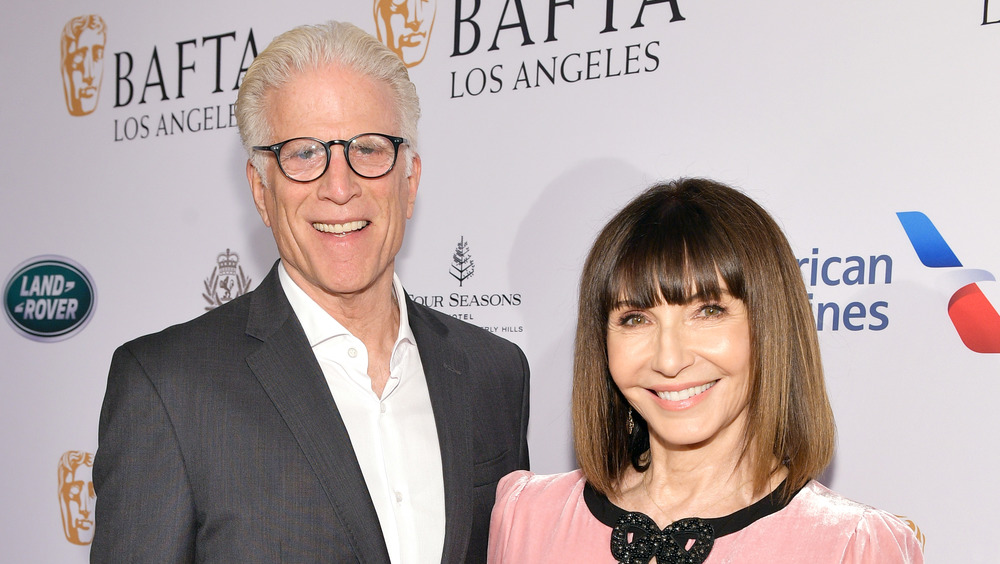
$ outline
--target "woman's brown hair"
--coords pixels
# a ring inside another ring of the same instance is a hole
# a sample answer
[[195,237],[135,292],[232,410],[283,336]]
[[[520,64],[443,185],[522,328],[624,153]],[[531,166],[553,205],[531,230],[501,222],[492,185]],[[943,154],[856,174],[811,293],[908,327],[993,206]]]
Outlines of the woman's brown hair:
[[635,413],[635,431],[627,431],[628,404],[612,380],[608,367],[607,338],[609,315],[616,303],[626,302],[645,309],[661,303],[683,304],[693,299],[718,299],[723,289],[746,304],[750,328],[751,363],[747,421],[740,460],[750,464],[756,493],[764,493],[771,476],[783,465],[789,470],[781,495],[787,498],[824,470],[833,456],[835,425],[825,386],[815,323],[798,264],[786,238],[772,217],[752,199],[732,188],[706,179],[682,179],[652,187],[627,204],[600,232],[586,260],[581,280],[572,395],[574,442],[578,461],[590,485],[604,494],[615,493],[628,466],[644,472],[649,443],[645,422]]

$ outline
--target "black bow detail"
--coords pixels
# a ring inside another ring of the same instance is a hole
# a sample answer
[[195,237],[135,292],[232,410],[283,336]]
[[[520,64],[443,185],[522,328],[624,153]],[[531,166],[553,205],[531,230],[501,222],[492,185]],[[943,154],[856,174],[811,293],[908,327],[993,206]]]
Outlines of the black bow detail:
[[[611,553],[622,564],[648,564],[655,555],[657,564],[701,564],[706,560],[714,544],[715,533],[712,525],[703,519],[695,518],[681,519],[669,525],[661,531],[651,518],[642,513],[630,512],[621,516],[612,532],[611,541]],[[693,540],[690,549],[686,546]],[[630,533],[632,537],[631,543],[629,539]]]

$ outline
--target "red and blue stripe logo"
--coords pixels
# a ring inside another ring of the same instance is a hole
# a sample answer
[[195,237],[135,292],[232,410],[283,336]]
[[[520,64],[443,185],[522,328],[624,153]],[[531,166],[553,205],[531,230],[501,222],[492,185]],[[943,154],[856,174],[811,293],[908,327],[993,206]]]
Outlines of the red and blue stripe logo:
[[[970,350],[980,353],[1000,353],[1000,314],[984,292],[979,283],[985,281],[995,281],[995,277],[987,271],[968,269],[973,276],[978,279],[961,286],[951,297],[948,303],[948,314],[961,340]],[[929,268],[964,268],[962,263],[929,218],[921,212],[910,211],[908,212],[897,212],[897,216],[920,261]]]

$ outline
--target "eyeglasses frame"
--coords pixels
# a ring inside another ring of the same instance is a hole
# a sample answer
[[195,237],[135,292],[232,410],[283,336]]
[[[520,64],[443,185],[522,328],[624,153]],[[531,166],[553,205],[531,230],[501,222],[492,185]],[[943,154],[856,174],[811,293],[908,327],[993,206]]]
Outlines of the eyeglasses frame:
[[[375,132],[359,133],[346,141],[337,139],[324,142],[317,138],[308,136],[291,138],[268,146],[251,146],[254,151],[268,151],[274,154],[279,169],[285,177],[294,182],[305,183],[314,181],[322,177],[329,168],[332,157],[331,145],[343,145],[345,160],[352,172],[360,177],[368,179],[376,179],[388,175],[393,169],[398,159],[399,146],[408,143],[406,138]],[[287,143],[303,139],[307,139],[315,141],[324,147],[326,154],[326,164],[323,169],[316,177],[309,180],[301,180],[293,178],[285,171],[280,159],[280,150]],[[388,169],[384,173],[374,176],[369,176],[362,174],[355,169],[349,157],[349,147],[355,140],[368,135],[374,135],[382,137],[392,142],[394,150],[393,160]]]

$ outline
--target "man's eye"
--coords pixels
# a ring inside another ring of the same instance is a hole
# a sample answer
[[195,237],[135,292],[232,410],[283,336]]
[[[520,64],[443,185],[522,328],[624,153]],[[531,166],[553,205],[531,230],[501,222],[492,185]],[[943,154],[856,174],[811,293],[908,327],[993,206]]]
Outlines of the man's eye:
[[315,147],[303,147],[293,152],[290,158],[297,160],[307,161],[315,159],[319,155],[320,151]]

